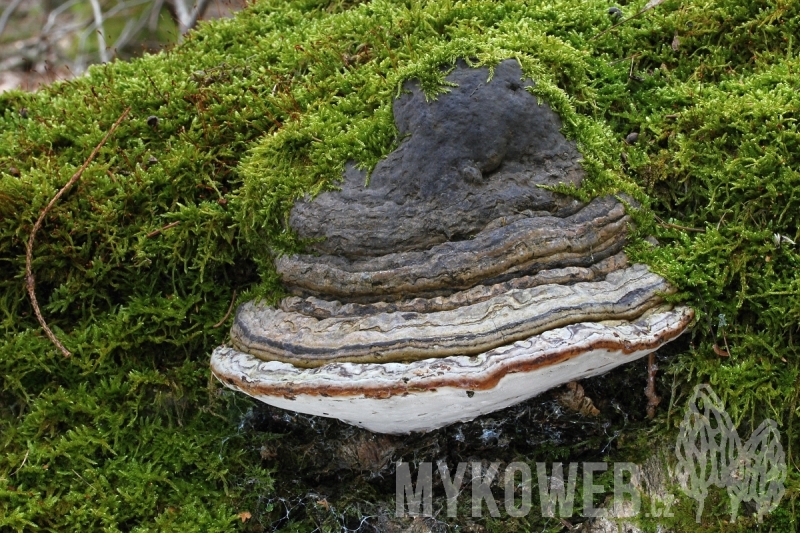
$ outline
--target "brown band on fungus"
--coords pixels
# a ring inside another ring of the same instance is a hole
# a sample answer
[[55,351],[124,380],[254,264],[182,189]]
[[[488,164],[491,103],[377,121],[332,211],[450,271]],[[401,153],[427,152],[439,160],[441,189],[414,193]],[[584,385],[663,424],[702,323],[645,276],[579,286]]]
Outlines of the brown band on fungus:
[[[392,380],[375,378],[375,384],[366,384],[356,378],[349,382],[346,375],[342,376],[342,381],[334,384],[311,384],[311,380],[298,379],[285,386],[274,380],[248,382],[242,374],[234,375],[222,372],[219,364],[212,365],[212,371],[221,381],[232,384],[236,388],[256,397],[292,395],[324,395],[334,397],[373,396],[380,393],[392,396],[417,391],[429,391],[436,388],[453,387],[469,390],[488,390],[496,387],[502,378],[508,374],[518,372],[529,372],[549,366],[557,365],[581,354],[596,350],[618,351],[625,354],[654,350],[682,334],[694,318],[694,312],[689,308],[683,308],[665,314],[665,326],[655,335],[642,334],[634,341],[617,337],[610,330],[606,338],[575,344],[568,344],[531,359],[501,363],[492,363],[492,357],[501,356],[505,349],[493,350],[487,354],[487,368],[472,373],[471,377],[463,377],[454,372],[429,378],[403,380],[399,375]],[[584,330],[591,332],[592,324],[576,324],[565,328],[574,336]],[[452,358],[411,363],[430,365],[455,365]],[[313,369],[299,372],[314,372]]]
[[501,283],[515,277],[534,274],[542,270],[575,266],[588,267],[620,252],[626,242],[628,225],[632,223],[622,204],[610,196],[595,200],[569,217],[540,216],[520,218],[511,224],[479,233],[469,240],[441,243],[427,250],[388,254],[383,256],[352,261],[342,257],[301,255],[285,256],[276,259],[276,266],[285,284],[295,294],[331,297],[346,302],[365,302],[448,294],[483,284]]
[[231,342],[236,349],[266,360],[282,361],[299,367],[310,368],[334,362],[368,363],[405,362],[427,358],[477,354],[552,329],[575,323],[615,319],[632,320],[662,302],[661,295],[672,290],[663,278],[648,271],[644,265],[635,265],[621,271],[610,273],[604,281],[577,283],[573,285],[546,285],[520,290],[512,290],[485,301],[451,310],[431,313],[378,313],[366,316],[319,319],[280,310],[264,305],[244,304],[238,311],[231,333]]
[[363,316],[379,313],[411,312],[418,313],[427,313],[450,310],[481,302],[515,289],[526,289],[548,284],[562,284],[566,285],[587,281],[604,280],[608,273],[627,267],[627,258],[623,251],[588,267],[571,267],[543,270],[533,274],[490,285],[483,284],[448,296],[440,296],[429,298],[417,298],[395,301],[367,303],[345,303],[312,297],[285,297],[279,304],[280,310],[289,313],[296,313],[320,319],[336,317]]

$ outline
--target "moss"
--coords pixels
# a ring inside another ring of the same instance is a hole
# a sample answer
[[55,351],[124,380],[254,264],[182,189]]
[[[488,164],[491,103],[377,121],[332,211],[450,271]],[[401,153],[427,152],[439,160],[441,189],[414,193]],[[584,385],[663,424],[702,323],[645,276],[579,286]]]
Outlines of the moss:
[[[680,420],[679,410],[695,382],[710,382],[744,429],[769,416],[778,421],[791,462],[797,455],[800,292],[798,246],[773,243],[773,233],[799,241],[800,151],[798,132],[798,3],[778,1],[672,0],[594,39],[612,25],[605,0],[336,3],[261,1],[233,19],[206,24],[170,52],[90,69],[86,76],[29,93],[0,94],[0,402],[0,529],[221,531],[250,527],[237,517],[271,490],[270,461],[259,458],[261,435],[236,428],[250,401],[222,391],[208,378],[208,353],[225,339],[227,324],[217,328],[236,290],[238,302],[257,295],[275,299],[281,292],[271,258],[302,246],[287,228],[286,215],[295,198],[335,187],[344,164],[351,159],[368,170],[397,143],[390,106],[407,79],[420,78],[431,99],[447,89],[442,76],[460,57],[482,66],[513,56],[537,82],[534,92],[562,115],[565,133],[580,144],[589,176],[579,196],[625,191],[641,201],[638,235],[654,233],[663,245],[655,249],[635,238],[628,251],[679,286],[677,298],[697,308],[698,321],[684,352],[672,358],[663,391],[676,380],[673,412],[662,411],[655,430],[669,435]],[[127,105],[133,111],[74,188],[51,211],[33,249],[38,294],[45,316],[73,356],[65,359],[41,333],[24,290],[24,244],[40,211],[74,172]],[[784,504],[772,517],[776,531],[796,528],[797,470],[791,467]],[[623,142],[632,130],[640,133],[636,145]],[[729,358],[717,356],[713,346],[731,350]],[[628,16],[645,2],[623,6]]]

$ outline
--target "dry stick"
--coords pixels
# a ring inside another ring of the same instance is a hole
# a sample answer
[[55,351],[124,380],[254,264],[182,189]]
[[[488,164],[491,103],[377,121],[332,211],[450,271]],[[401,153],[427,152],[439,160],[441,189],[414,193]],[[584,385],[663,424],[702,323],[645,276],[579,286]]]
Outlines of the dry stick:
[[82,174],[95,157],[101,148],[132,109],[128,107],[112,126],[81,167],[57,193],[43,210],[34,225],[28,240],[26,252],[26,280],[27,290],[36,316],[43,329],[53,344],[60,349],[65,358],[72,354],[64,347],[48,326],[41,313],[35,293],[35,278],[32,269],[32,253],[36,234],[40,228],[46,216],[55,204],[70,188],[80,178]]
[[217,328],[224,324],[230,315],[232,311],[236,299],[237,293],[234,289],[232,298],[228,309],[225,315],[219,322],[212,326],[212,328]]
[[151,238],[156,236],[163,232],[176,226],[180,224],[180,221],[174,221],[162,227],[151,232],[146,235],[146,238]]
[[649,419],[653,419],[655,415],[655,409],[661,401],[661,398],[656,395],[655,386],[655,379],[658,367],[655,361],[655,353],[651,352],[648,356],[648,379],[647,386],[645,389],[645,395],[648,399],[647,408],[647,416]]
[[621,62],[629,60],[638,56],[642,54],[636,53],[632,55],[624,58],[612,61],[607,63],[608,66],[612,66]]
[[725,344],[728,355],[730,355],[730,349],[728,345],[724,327],[722,328],[724,344]]
[[106,46],[105,34],[103,26],[103,18],[102,9],[99,3],[99,0],[90,0],[93,12],[97,34],[99,52],[101,61],[102,63],[106,63],[110,60]]
[[185,33],[193,29],[197,25],[199,18],[203,16],[211,0],[198,0],[198,2],[191,14],[187,22],[186,27]]
[[21,5],[23,0],[13,0],[11,4],[9,4],[0,16],[0,34],[2,34],[11,16],[16,9]]
[[659,224],[663,227],[682,230],[688,231],[692,232],[705,233],[706,229],[688,227],[664,222],[664,221],[657,216],[655,218]]
[[18,468],[11,474],[10,473],[10,477],[13,476],[25,465],[29,455],[30,449],[30,447],[26,452],[25,456],[22,462]]

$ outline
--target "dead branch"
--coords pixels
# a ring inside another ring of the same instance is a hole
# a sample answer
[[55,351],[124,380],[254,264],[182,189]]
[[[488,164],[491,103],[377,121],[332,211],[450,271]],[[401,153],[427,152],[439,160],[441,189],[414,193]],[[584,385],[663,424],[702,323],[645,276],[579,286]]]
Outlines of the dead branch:
[[28,448],[22,462],[12,474],[10,474],[10,477],[15,476],[24,465],[25,465],[29,455],[30,449],[31,448]]
[[109,59],[108,53],[106,45],[105,34],[103,26],[103,16],[101,7],[98,0],[89,0],[92,6],[94,19],[94,24],[96,28],[100,58],[102,63],[107,63]]
[[192,12],[191,16],[187,22],[186,31],[193,29],[196,25],[200,17],[202,17],[211,1],[209,0],[198,0],[197,4]]
[[41,312],[35,293],[35,279],[32,269],[32,254],[36,235],[48,213],[56,203],[78,180],[102,147],[132,109],[128,107],[120,116],[75,174],[70,179],[56,194],[42,211],[35,223],[28,240],[26,252],[26,280],[27,290],[36,316],[43,329],[53,344],[60,349],[63,355],[68,358],[71,354],[62,344],[48,326]]
[[148,25],[148,29],[152,32],[156,31],[158,24],[158,18],[160,13],[163,6],[164,0],[155,0],[151,11],[149,16]]
[[705,233],[705,229],[698,228],[694,228],[685,226],[668,223],[665,222],[657,216],[655,216],[656,221],[663,227],[693,232]]
[[188,31],[188,23],[191,17],[191,13],[186,4],[183,0],[171,0],[171,2],[174,7],[177,16],[177,20],[179,24],[180,33],[183,35]]
[[661,401],[661,398],[656,394],[655,385],[655,379],[658,368],[655,359],[655,353],[651,352],[648,356],[648,361],[647,365],[648,371],[648,379],[647,386],[645,389],[645,395],[648,399],[647,408],[647,417],[652,420],[655,416],[655,410]]
[[123,49],[126,45],[148,25],[155,9],[161,10],[161,4],[159,0],[151,3],[149,9],[145,9],[138,21],[133,19],[128,20],[123,30],[113,45],[112,50],[113,55],[116,56],[119,50]]
[[151,232],[146,235],[146,238],[151,238],[156,236],[163,232],[176,226],[180,224],[180,221],[174,221],[162,227]]
[[181,37],[187,33],[195,27],[199,19],[205,12],[211,0],[199,0],[192,10],[188,7],[184,0],[167,0],[169,4],[173,7],[174,13],[174,17],[178,23]]
[[13,13],[21,4],[23,0],[14,0],[11,4],[7,6],[0,17],[0,34],[1,36],[7,24],[9,19]]
[[46,22],[40,33],[41,36],[47,36],[51,31],[58,21],[57,20],[58,16],[65,12],[81,0],[70,0],[62,4],[50,12]]
[[236,300],[237,292],[235,289],[228,309],[224,317],[217,323],[212,326],[212,328],[217,328],[224,324],[230,315],[232,311],[234,304]]

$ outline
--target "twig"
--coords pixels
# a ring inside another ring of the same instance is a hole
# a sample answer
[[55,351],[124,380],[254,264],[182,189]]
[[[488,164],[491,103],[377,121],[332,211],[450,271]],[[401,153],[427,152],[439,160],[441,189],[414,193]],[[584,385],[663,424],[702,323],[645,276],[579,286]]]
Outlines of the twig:
[[198,0],[197,6],[195,8],[192,12],[190,17],[187,22],[185,31],[182,33],[185,33],[193,29],[196,25],[199,19],[199,18],[203,16],[211,0]]
[[208,7],[209,0],[197,0],[197,4],[194,9],[190,9],[183,0],[171,0],[172,5],[175,7],[175,14],[177,15],[179,28],[182,36],[187,33],[196,26],[199,18],[202,17]]
[[[46,22],[41,31],[40,35],[44,36],[48,36],[57,22],[57,17],[68,9],[79,2],[81,0],[69,0],[69,1],[52,10],[49,14]],[[81,21],[80,26],[85,25]]]
[[97,30],[97,35],[100,58],[102,63],[107,63],[109,60],[108,52],[106,48],[105,34],[103,27],[103,19],[102,10],[98,0],[90,0],[92,6],[95,23]]
[[60,349],[65,358],[72,354],[64,347],[48,326],[41,313],[35,293],[35,279],[32,269],[32,256],[35,237],[46,216],[55,204],[78,180],[102,147],[132,109],[128,107],[119,117],[80,168],[56,194],[42,211],[34,225],[28,240],[26,252],[26,280],[27,290],[36,316],[43,329],[53,344]]
[[655,353],[651,352],[648,356],[648,379],[647,386],[645,389],[645,395],[648,399],[647,408],[647,417],[652,420],[655,416],[655,409],[661,401],[660,397],[656,395],[655,386],[655,379],[658,368],[655,359]]
[[236,298],[238,292],[234,289],[232,298],[228,309],[225,315],[219,322],[212,326],[212,328],[217,328],[224,324],[230,315],[232,311]]
[[688,231],[692,232],[705,233],[706,229],[695,228],[673,224],[665,222],[656,215],[655,218],[659,224],[663,227],[682,230]]
[[24,465],[26,462],[29,455],[30,449],[31,448],[28,448],[22,462],[18,468],[12,473],[11,472],[10,477],[15,475]]
[[156,0],[153,4],[150,13],[148,23],[148,29],[153,32],[157,30],[158,24],[159,16],[161,12],[164,0]]
[[723,338],[726,349],[726,352],[730,355],[731,352],[727,342],[727,340],[724,326],[722,329]]
[[78,472],[73,469],[70,469],[74,474],[91,488],[95,488],[95,487],[83,478]]
[[174,221],[162,227],[151,232],[146,235],[146,238],[151,238],[156,236],[163,232],[176,226],[180,224],[180,221]]
[[19,7],[23,0],[15,0],[8,6],[7,6],[0,17],[0,35],[2,34],[6,26],[8,21],[15,10]]
[[164,102],[168,103],[166,99],[161,91],[156,85],[151,77],[150,77],[149,73],[145,72],[145,74],[148,79],[155,90],[159,95]]
[[620,26],[628,22],[637,18],[646,12],[650,10],[664,2],[666,0],[651,0],[641,10],[632,16],[617,23],[589,39],[591,41]]
[[[130,19],[122,32],[113,45],[113,53],[116,57],[118,51],[125,47],[133,37],[139,34],[144,27],[148,25],[150,16],[150,11],[144,9],[142,14],[137,21]],[[131,2],[129,3],[123,2],[117,5],[123,5],[127,7],[134,7],[142,3],[151,3],[152,7],[156,4],[150,0],[144,0],[139,2]],[[113,9],[106,14],[109,19]]]
[[[86,29],[80,34],[78,48],[81,53],[73,63],[75,70],[80,73],[86,70],[88,58],[84,52],[88,38],[96,31],[102,30],[102,26],[99,26],[96,17],[94,21],[87,25],[85,21],[80,25]],[[123,11],[151,1],[152,0],[131,0],[126,2],[122,1],[118,3],[102,15],[107,19],[111,19],[119,13]],[[111,56],[108,55],[108,49],[106,44],[102,49],[106,56],[105,62],[110,61]],[[100,21],[101,25],[103,21],[101,17]],[[104,39],[106,34],[103,34]]]
[[174,7],[176,16],[178,20],[179,26],[179,30],[181,35],[185,34],[188,29],[188,23],[191,17],[191,14],[184,0],[170,0],[171,5]]
[[661,222],[658,224],[663,227],[682,230],[688,231],[692,232],[705,233],[705,229],[701,229],[672,224],[668,223]]
[[630,56],[620,59],[612,61],[607,63],[608,66],[612,66],[621,62],[629,60],[638,56],[642,54],[638,53],[637,53]]

